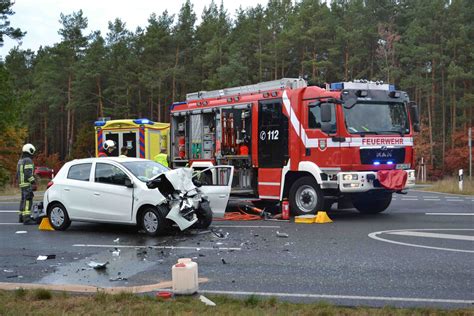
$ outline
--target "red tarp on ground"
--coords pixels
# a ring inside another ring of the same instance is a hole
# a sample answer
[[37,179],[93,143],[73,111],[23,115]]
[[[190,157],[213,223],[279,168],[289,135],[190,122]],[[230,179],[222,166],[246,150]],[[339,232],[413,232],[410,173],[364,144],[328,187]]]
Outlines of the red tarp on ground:
[[377,177],[380,183],[384,188],[392,190],[400,190],[404,188],[407,180],[407,174],[408,173],[403,170],[381,170],[377,172]]

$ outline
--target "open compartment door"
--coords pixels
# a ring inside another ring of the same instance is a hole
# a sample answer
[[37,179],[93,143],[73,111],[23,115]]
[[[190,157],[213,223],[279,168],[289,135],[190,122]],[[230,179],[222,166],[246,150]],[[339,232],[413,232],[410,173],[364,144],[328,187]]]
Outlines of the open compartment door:
[[210,203],[210,207],[213,212],[213,217],[223,217],[229,200],[234,170],[234,166],[224,165],[210,167],[201,171],[197,171],[193,176],[201,182],[202,186],[199,188],[202,193],[208,197]]

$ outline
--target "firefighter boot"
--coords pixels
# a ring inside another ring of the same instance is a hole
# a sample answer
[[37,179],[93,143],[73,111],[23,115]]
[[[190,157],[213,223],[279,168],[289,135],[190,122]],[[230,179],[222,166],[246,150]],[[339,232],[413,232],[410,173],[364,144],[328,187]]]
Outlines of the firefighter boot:
[[21,223],[23,223],[23,216],[20,212],[18,222]]

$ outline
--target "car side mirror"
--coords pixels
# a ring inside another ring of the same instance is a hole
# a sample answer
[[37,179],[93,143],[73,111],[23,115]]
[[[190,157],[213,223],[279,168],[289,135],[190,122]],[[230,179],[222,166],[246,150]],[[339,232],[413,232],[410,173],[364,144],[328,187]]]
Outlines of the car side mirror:
[[129,188],[133,188],[134,186],[134,185],[133,181],[129,178],[128,177],[124,179],[124,185]]
[[333,105],[332,103],[323,103],[320,105],[321,111],[321,120],[323,123],[327,123],[331,122],[332,115]]

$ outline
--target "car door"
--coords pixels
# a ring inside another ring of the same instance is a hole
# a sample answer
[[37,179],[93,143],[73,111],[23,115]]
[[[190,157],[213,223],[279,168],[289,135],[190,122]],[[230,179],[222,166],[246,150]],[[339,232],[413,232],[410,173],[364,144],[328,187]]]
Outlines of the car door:
[[90,202],[92,211],[94,212],[93,219],[102,221],[117,222],[130,222],[132,218],[133,194],[133,188],[130,188],[125,185],[125,179],[131,179],[122,169],[115,165],[105,162],[96,162],[94,168],[94,182],[91,183],[91,191]]
[[224,166],[214,166],[195,173],[194,177],[196,177],[203,185],[199,188],[202,193],[208,197],[210,203],[210,207],[213,212],[213,217],[223,217],[229,200],[233,176],[234,167],[232,166],[222,165]]
[[62,194],[62,200],[68,212],[71,219],[75,219],[86,218],[91,216],[90,204],[89,203],[90,189],[89,184],[92,166],[92,163],[82,163],[71,165],[66,176],[66,178],[63,182],[61,196]]

